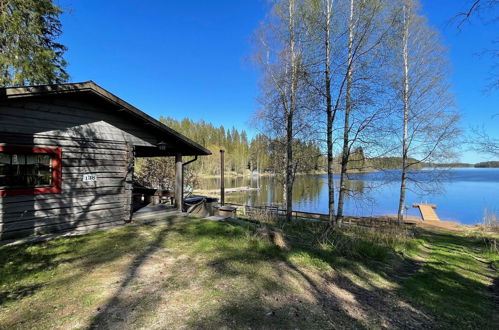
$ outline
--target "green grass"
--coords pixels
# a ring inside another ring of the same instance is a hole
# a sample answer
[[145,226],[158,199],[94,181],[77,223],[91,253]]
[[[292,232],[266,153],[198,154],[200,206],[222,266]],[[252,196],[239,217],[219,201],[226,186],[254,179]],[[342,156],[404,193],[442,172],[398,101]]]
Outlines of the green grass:
[[[292,245],[289,250],[282,249],[261,238],[249,227],[193,219],[170,225],[152,227],[132,226],[70,238],[62,238],[38,244],[0,247],[0,329],[25,328],[85,328],[92,327],[143,328],[157,327],[170,328],[192,327],[203,328],[406,328],[408,323],[414,327],[473,328],[492,329],[496,309],[488,286],[498,274],[493,268],[499,256],[487,249],[483,237],[422,231],[413,239],[365,231],[342,229],[334,232],[327,241],[319,243],[316,238],[322,229],[320,224],[291,223],[283,228]],[[412,259],[418,259],[420,266],[416,267]]]
[[421,249],[426,258],[424,265],[416,274],[403,282],[400,291],[408,300],[416,302],[434,315],[439,322],[439,327],[449,329],[459,328],[463,329],[492,328],[497,325],[497,303],[495,306],[490,287],[491,283],[499,274],[492,264],[498,260],[498,255],[489,252],[483,240],[458,233],[421,231],[418,236],[422,245]]

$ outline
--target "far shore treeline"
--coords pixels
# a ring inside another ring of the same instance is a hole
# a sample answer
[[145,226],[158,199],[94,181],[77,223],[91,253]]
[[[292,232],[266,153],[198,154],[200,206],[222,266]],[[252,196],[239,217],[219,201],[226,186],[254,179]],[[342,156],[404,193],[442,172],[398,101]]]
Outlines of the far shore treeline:
[[[215,126],[211,123],[202,120],[198,122],[185,118],[181,120],[177,120],[170,117],[160,117],[160,121],[206,147],[211,151],[212,155],[200,158],[189,166],[188,177],[203,177],[220,175],[220,149],[225,150],[225,169],[226,175],[248,175],[253,174],[266,175],[279,174],[282,165],[282,159],[278,155],[283,145],[280,141],[273,140],[263,134],[258,134],[250,139],[246,131],[222,126]],[[358,146],[349,157],[349,171],[354,172],[369,172],[384,169],[400,169],[401,157],[382,157],[370,158],[365,156],[362,148]],[[297,149],[301,153],[300,173],[319,174],[326,173],[327,160],[321,149],[320,142],[311,142],[303,143],[297,142]],[[149,172],[154,173],[154,168],[161,166],[159,176],[165,176],[165,171],[170,172],[173,179],[173,163],[167,164],[174,160],[157,159],[138,159],[138,173],[147,166]],[[484,162],[475,164],[463,163],[428,164],[411,160],[415,165],[411,169],[420,169],[428,166],[453,168],[458,167],[499,167],[499,161]],[[335,171],[340,171],[341,154],[335,157]],[[152,175],[143,183],[154,186],[154,181],[159,179]]]
[[[170,117],[159,117],[161,122],[209,149],[213,154],[206,157],[201,157],[191,165],[193,171],[200,176],[220,175],[220,149],[225,150],[225,172],[230,175],[244,175],[252,173],[275,173],[281,165],[282,160],[279,159],[278,152],[282,145],[280,141],[270,139],[261,133],[249,139],[246,131],[222,126],[216,126],[202,120],[198,122],[185,118],[179,121]],[[300,172],[307,173],[323,170],[324,161],[318,144],[313,142],[304,143],[297,141],[297,149],[306,156],[300,164]]]

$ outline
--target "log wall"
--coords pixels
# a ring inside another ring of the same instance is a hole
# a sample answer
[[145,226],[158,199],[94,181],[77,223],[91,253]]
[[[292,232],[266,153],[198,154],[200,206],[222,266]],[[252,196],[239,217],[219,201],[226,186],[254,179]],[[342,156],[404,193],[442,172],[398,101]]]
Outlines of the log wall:
[[[42,100],[35,101],[5,101],[0,104],[0,145],[56,147],[62,148],[62,191],[58,194],[25,195],[0,197],[0,240],[47,233],[57,231],[69,231],[76,230],[87,231],[104,228],[108,228],[128,222],[131,217],[132,181],[134,157],[134,146],[153,146],[158,142],[148,131],[135,123],[129,122],[115,110],[100,109],[90,103],[51,99],[46,101]],[[83,174],[97,174],[97,182],[83,182]]]

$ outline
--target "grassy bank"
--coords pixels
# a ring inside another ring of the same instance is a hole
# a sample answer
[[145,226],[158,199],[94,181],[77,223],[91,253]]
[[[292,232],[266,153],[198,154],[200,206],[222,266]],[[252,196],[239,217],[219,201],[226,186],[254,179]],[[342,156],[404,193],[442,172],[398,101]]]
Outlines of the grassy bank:
[[333,233],[326,244],[316,244],[314,237],[320,228],[316,225],[292,224],[284,228],[290,247],[283,250],[244,226],[191,219],[180,223],[155,227],[132,226],[70,238],[63,238],[33,245],[23,245],[0,248],[0,328],[117,328],[323,328],[472,328],[493,329],[497,321],[497,305],[493,298],[492,284],[498,277],[499,255],[489,249],[483,234],[419,231],[414,239],[409,239],[346,229]]
[[419,249],[418,256],[423,256],[424,260],[418,272],[404,281],[399,291],[407,299],[415,303],[434,315],[439,324],[444,328],[463,328],[474,329],[495,328],[499,323],[498,284],[499,268],[499,256],[496,251],[492,251],[483,239],[483,235],[478,235],[472,232],[454,232],[421,230],[418,235]]

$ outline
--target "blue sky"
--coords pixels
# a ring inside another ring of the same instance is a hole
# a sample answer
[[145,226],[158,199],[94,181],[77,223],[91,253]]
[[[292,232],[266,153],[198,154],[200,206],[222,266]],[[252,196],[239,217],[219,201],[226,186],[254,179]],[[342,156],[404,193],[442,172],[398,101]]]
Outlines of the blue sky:
[[[258,75],[250,60],[252,34],[265,14],[268,4],[266,0],[192,0],[188,1],[132,0],[58,0],[59,5],[66,11],[62,18],[63,32],[62,41],[69,49],[66,55],[72,82],[92,80],[154,117],[169,116],[179,119],[186,117],[196,120],[206,120],[216,125],[233,126],[246,129],[252,133],[249,123],[252,115],[257,108]],[[446,45],[449,49],[453,69],[452,80],[458,105],[463,117],[463,128],[483,125],[488,132],[499,137],[499,117],[492,121],[493,114],[499,113],[499,91],[483,94],[491,64],[488,58],[475,55],[480,51],[491,46],[491,41],[499,35],[497,26],[483,24],[479,19],[464,25],[461,31],[448,23],[455,13],[463,9],[466,0],[423,0],[423,10],[428,16],[432,25],[441,31]],[[465,152],[461,160],[472,162],[489,159],[483,155]]]

